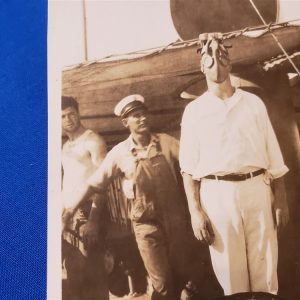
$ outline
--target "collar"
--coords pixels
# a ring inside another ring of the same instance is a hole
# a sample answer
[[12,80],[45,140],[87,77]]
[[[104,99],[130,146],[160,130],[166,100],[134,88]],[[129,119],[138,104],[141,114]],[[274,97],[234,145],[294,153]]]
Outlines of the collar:
[[227,107],[229,111],[232,108],[241,100],[242,96],[239,89],[236,88],[235,91],[232,96],[224,100],[222,100]]
[[131,134],[128,138],[128,141],[129,149],[132,153],[136,151],[134,150],[139,150],[146,149],[152,146],[156,146],[159,142],[159,137],[155,134],[151,134],[150,143],[145,147],[138,147],[135,143]]
[[224,100],[221,99],[214,94],[209,91],[205,92],[206,97],[204,98],[204,102],[200,101],[199,103],[203,102],[202,103],[201,106],[204,105],[204,106],[201,110],[200,115],[203,116],[207,116],[215,113],[219,111],[223,111],[225,106],[227,112],[229,111],[239,103],[242,98],[242,95],[240,90],[236,88],[235,91],[232,96]]

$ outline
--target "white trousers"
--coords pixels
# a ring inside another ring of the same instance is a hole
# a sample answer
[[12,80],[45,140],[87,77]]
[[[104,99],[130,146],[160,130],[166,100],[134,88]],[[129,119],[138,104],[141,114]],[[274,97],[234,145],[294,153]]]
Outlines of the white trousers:
[[210,251],[214,272],[226,295],[242,292],[256,292],[258,291],[276,294],[278,290],[277,271],[278,250],[276,229],[274,225],[272,214],[272,202],[273,196],[270,186],[264,182],[264,175],[261,175],[244,181],[234,182],[216,180],[202,179],[200,191],[201,201],[202,206],[206,212],[212,224],[215,235],[215,241],[210,247]]

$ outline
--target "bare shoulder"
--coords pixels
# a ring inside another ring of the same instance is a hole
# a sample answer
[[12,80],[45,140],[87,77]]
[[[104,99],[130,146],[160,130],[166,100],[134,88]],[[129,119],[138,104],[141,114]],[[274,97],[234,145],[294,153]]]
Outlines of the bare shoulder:
[[103,137],[97,133],[91,130],[88,130],[87,135],[85,140],[88,145],[93,146],[97,146],[97,145],[102,147],[105,146],[106,148],[106,143]]

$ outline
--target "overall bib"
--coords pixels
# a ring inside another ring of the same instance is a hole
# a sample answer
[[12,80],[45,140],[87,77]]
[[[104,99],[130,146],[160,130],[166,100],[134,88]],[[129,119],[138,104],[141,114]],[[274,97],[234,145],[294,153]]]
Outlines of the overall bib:
[[160,146],[158,143],[155,155],[143,159],[137,157],[136,164],[136,169],[134,179],[134,187],[135,197],[132,204],[131,213],[131,218],[133,222],[133,227],[138,247],[146,269],[151,280],[154,290],[151,299],[167,299],[174,300],[178,298],[178,295],[185,282],[183,271],[185,264],[185,256],[182,249],[184,242],[182,238],[186,233],[187,224],[186,220],[184,199],[182,192],[165,156],[161,152]]

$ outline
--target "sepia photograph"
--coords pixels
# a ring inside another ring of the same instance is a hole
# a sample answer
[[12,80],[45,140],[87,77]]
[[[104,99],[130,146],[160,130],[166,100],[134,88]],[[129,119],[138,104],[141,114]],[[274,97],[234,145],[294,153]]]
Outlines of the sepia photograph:
[[231,300],[300,300],[300,71],[300,0],[55,0],[48,0],[48,7],[48,159],[48,222],[47,299],[78,300]]

